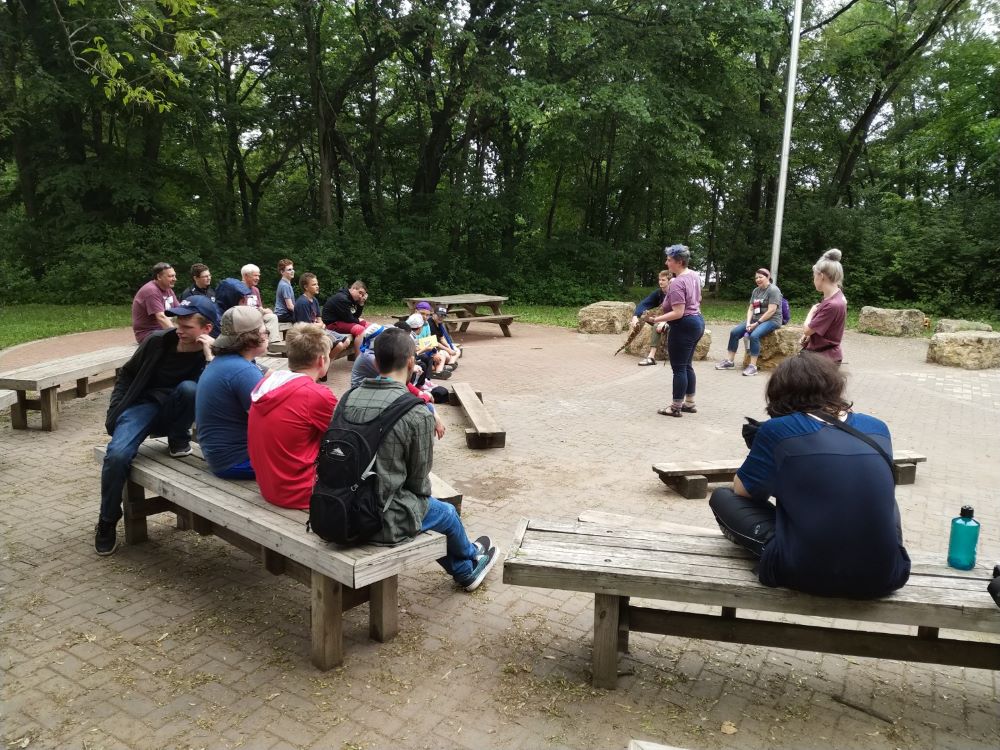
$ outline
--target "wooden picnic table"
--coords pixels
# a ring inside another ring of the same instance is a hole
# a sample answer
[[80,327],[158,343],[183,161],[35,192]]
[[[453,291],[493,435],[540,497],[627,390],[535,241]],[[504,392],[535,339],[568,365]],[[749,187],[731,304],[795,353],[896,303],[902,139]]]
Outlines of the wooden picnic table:
[[[453,319],[445,322],[452,326],[460,326],[459,331],[464,333],[472,322],[493,323],[499,325],[505,337],[511,337],[509,327],[516,315],[502,313],[502,304],[509,299],[504,296],[477,294],[459,294],[431,297],[413,297],[405,300],[411,312],[415,309],[415,305],[421,301],[427,301],[435,308],[443,306],[448,310],[449,316],[454,315]],[[488,308],[489,312],[482,312],[479,308]]]

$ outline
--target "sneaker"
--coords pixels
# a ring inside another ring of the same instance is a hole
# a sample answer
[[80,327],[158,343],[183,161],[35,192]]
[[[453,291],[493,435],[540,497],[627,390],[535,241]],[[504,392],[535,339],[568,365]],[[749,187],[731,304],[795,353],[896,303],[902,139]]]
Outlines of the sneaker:
[[446,380],[450,378],[452,374],[449,370],[446,369],[439,372],[433,373],[435,379],[442,380]]
[[488,551],[493,545],[490,537],[486,535],[477,538],[473,543],[477,550],[476,555],[477,559],[488,552]]
[[168,441],[168,450],[170,457],[179,458],[191,455],[193,451],[189,439],[182,442],[176,442]]
[[715,367],[716,370],[727,370],[735,368],[735,363],[731,360],[725,359],[716,364]]
[[754,376],[758,374],[758,368],[754,365],[749,365],[743,370],[742,375],[745,376]]
[[471,575],[467,583],[462,584],[465,590],[469,592],[475,591],[483,582],[496,560],[499,552],[495,546],[491,546],[485,553],[477,558],[475,566]]
[[113,554],[116,550],[118,546],[118,542],[116,532],[117,522],[108,522],[100,519],[95,527],[95,539],[94,544],[97,555],[106,556]]

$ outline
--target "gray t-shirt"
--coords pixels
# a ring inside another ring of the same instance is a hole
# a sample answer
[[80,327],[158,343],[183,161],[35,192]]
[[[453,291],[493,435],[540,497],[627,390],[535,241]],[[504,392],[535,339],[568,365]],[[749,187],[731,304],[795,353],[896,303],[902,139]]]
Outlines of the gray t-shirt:
[[770,304],[776,305],[775,313],[767,320],[773,320],[779,327],[782,323],[781,312],[781,302],[782,296],[780,290],[775,284],[772,283],[763,289],[756,287],[752,290],[750,304],[753,311],[750,322],[755,323],[767,310]]
[[293,322],[294,318],[293,311],[289,309],[284,300],[288,300],[294,309],[295,298],[294,291],[290,283],[285,279],[281,279],[278,283],[276,293],[276,301],[274,311],[280,322]]
[[366,351],[361,353],[357,358],[352,368],[351,375],[350,387],[354,388],[360,385],[366,378],[377,378],[380,374],[375,361],[374,353],[370,351]]

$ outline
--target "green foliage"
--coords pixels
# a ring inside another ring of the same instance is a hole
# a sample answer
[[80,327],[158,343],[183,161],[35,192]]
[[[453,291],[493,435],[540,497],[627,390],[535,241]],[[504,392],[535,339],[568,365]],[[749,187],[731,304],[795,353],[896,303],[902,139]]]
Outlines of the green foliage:
[[131,322],[130,306],[27,304],[0,307],[0,349],[47,337],[79,332],[129,326]]

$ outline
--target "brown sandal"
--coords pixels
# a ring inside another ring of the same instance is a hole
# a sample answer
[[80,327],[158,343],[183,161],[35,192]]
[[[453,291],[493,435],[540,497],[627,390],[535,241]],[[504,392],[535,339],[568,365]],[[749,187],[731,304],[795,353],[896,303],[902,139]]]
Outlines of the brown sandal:
[[682,408],[671,405],[658,410],[657,413],[664,416],[678,417],[682,417]]
[[645,357],[638,362],[638,366],[649,366],[657,364],[654,358],[649,357]]

